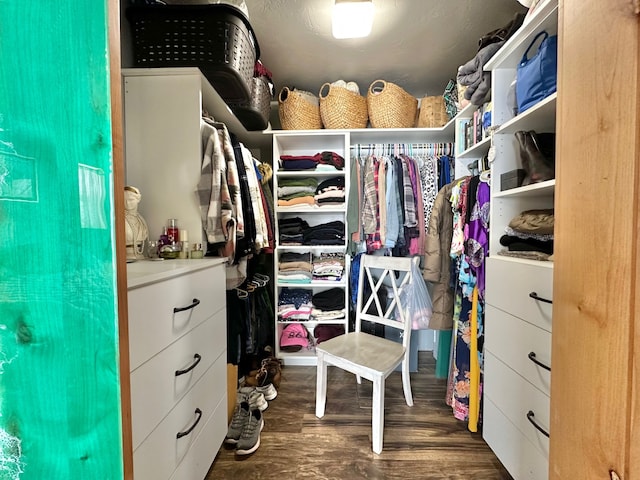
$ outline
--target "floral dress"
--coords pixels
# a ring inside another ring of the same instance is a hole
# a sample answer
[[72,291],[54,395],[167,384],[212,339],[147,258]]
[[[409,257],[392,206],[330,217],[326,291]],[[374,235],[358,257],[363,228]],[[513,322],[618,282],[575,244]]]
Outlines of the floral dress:
[[[475,190],[469,190],[469,179],[463,179],[452,191],[451,201],[454,212],[454,239],[452,243],[451,255],[455,265],[454,286],[455,290],[454,303],[454,331],[451,363],[447,394],[447,404],[451,406],[455,417],[460,420],[469,422],[469,429],[476,432],[479,419],[480,403],[482,388],[483,343],[484,331],[483,313],[484,283],[484,261],[488,251],[488,235],[489,185],[481,181]],[[468,203],[472,204],[469,221],[465,222]],[[470,195],[474,196],[476,202],[467,202]],[[474,298],[474,291],[477,287],[479,292]]]

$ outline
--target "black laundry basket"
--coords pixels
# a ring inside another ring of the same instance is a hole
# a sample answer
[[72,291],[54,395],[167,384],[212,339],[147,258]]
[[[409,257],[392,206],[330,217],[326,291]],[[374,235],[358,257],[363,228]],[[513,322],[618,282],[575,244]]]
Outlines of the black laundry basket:
[[267,77],[261,76],[254,76],[251,83],[252,87],[251,98],[249,102],[233,104],[229,104],[230,108],[245,128],[249,131],[265,130],[268,126],[271,106],[271,101],[273,98],[273,85]]
[[260,54],[257,40],[248,20],[240,10],[225,4],[183,5],[132,5],[127,8],[126,15],[131,27],[133,46],[134,62],[137,67],[181,67],[190,66],[199,67],[203,74],[224,100],[228,102],[241,103],[251,101],[254,66]]

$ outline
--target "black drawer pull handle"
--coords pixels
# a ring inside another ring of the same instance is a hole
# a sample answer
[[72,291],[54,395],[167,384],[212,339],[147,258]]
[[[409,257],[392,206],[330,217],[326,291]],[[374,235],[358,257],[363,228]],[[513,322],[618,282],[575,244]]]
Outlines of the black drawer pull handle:
[[199,408],[195,408],[195,413],[198,417],[192,426],[190,427],[186,430],[182,432],[178,432],[176,436],[177,440],[185,436],[190,434],[198,424],[202,417],[202,412]]
[[553,303],[552,300],[551,300],[541,297],[540,298],[536,292],[530,292],[529,295],[529,297],[537,301],[538,301],[551,304]]
[[547,432],[534,421],[534,412],[530,410],[527,414],[527,418],[532,425],[539,431],[548,438],[549,438],[549,433]]
[[529,352],[528,357],[533,363],[548,371],[551,371],[551,367],[548,367],[550,366],[544,364],[537,359],[535,352],[531,351],[533,352]]
[[200,300],[196,298],[194,298],[192,304],[186,307],[176,307],[173,309],[174,313],[175,313],[187,310],[194,308],[198,305],[200,304]]
[[194,353],[194,360],[195,360],[190,366],[185,369],[181,370],[177,370],[175,371],[175,375],[176,377],[187,373],[194,369],[198,364],[201,361],[202,357],[198,353]]

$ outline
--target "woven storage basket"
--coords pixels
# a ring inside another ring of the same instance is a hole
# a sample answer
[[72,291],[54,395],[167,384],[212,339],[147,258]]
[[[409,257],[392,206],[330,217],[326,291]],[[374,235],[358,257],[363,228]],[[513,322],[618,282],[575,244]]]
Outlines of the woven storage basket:
[[238,119],[248,131],[252,131],[263,130],[267,128],[269,120],[272,96],[271,91],[270,81],[266,76],[252,77],[251,101],[247,103],[229,104],[229,106]]
[[438,128],[444,126],[448,120],[448,116],[445,107],[444,97],[440,96],[429,96],[421,98],[417,127],[422,128]]
[[280,92],[278,97],[279,109],[279,116],[282,128],[288,130],[306,130],[321,129],[322,127],[319,105],[309,100],[308,97],[313,95],[307,92],[303,93],[294,89],[283,87]]
[[325,83],[320,89],[319,94],[320,112],[322,121],[324,128],[331,129],[358,129],[367,127],[368,119],[368,111],[366,98],[343,87]]
[[199,67],[203,74],[226,102],[249,102],[251,98],[252,79],[254,75],[254,65],[260,54],[258,43],[251,26],[241,10],[225,4],[187,5],[132,5],[127,8],[126,15],[131,27],[135,67]]
[[383,80],[375,80],[368,89],[367,97],[368,113],[372,128],[410,128],[415,126],[418,102],[416,98],[397,85]]

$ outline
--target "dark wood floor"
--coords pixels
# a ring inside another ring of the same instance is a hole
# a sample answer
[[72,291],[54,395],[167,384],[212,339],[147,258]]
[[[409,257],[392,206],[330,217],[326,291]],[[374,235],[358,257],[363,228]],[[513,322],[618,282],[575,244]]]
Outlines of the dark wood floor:
[[358,386],[354,376],[329,366],[326,413],[322,420],[315,417],[315,367],[285,367],[277,398],[271,402],[264,414],[265,424],[259,449],[248,457],[235,457],[233,449],[221,448],[205,480],[259,480],[263,479],[286,480],[312,479],[329,480],[437,479],[512,480],[480,435],[467,430],[466,423],[456,420],[444,400],[446,380],[434,378],[435,362],[430,352],[420,352],[418,372],[411,377],[414,406],[409,408],[404,401],[400,372],[393,372],[386,381],[384,448],[379,456],[371,451],[371,384],[365,380]]

